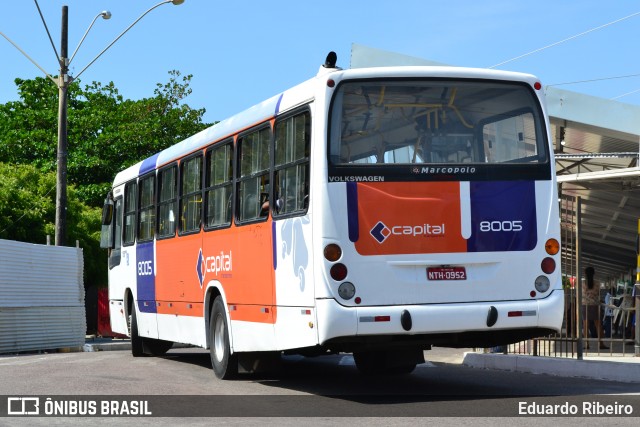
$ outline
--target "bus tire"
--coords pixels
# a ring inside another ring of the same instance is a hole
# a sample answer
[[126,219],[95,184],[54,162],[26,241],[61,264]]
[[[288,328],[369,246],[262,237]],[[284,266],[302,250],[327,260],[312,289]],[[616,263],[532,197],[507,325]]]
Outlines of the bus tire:
[[236,354],[232,354],[230,349],[229,328],[227,323],[225,306],[220,295],[214,301],[210,318],[210,354],[213,371],[217,378],[226,380],[235,378],[238,373],[238,363]]
[[418,361],[412,360],[414,351],[404,351],[399,350],[395,351],[371,351],[355,352],[353,355],[356,366],[361,373],[365,375],[398,375],[409,374],[415,370]]
[[361,352],[354,352],[353,357],[357,368],[362,374],[367,375],[373,375],[381,373],[380,368],[381,362],[379,354],[372,352],[365,351]]
[[139,336],[138,331],[137,318],[135,306],[135,302],[131,307],[131,311],[129,315],[129,332],[131,343],[131,349],[133,357],[139,357],[144,356],[143,339]]
[[165,354],[172,348],[174,343],[171,341],[159,340],[161,339],[143,338],[143,346],[146,352],[154,356],[161,356]]

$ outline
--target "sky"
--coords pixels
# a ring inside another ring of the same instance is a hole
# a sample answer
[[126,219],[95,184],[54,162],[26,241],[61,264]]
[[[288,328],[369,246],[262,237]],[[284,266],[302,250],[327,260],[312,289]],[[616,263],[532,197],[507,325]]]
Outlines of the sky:
[[[548,46],[555,45],[496,67],[507,70],[537,74],[543,84],[640,106],[640,58],[637,43],[640,38],[640,4],[635,0],[537,0],[438,0],[334,0],[312,1],[276,0],[269,2],[232,0],[185,0],[182,5],[164,4],[153,10],[135,25],[80,76],[81,84],[113,82],[123,97],[135,100],[152,96],[157,84],[169,82],[169,71],[177,70],[183,75],[193,74],[191,85],[192,93],[185,101],[191,108],[205,108],[204,121],[209,123],[229,117],[314,76],[330,50],[338,53],[338,67],[349,68],[352,43],[457,66],[490,67]],[[40,7],[56,48],[60,49],[62,5],[69,7],[69,54],[73,53],[95,16],[104,10],[112,12],[111,20],[98,18],[70,65],[70,75],[75,76],[125,29],[159,0],[21,0],[4,3],[0,15],[0,30],[51,75],[57,75],[59,66],[36,4]],[[15,78],[30,79],[45,75],[4,38],[0,36],[0,103],[17,100]]]

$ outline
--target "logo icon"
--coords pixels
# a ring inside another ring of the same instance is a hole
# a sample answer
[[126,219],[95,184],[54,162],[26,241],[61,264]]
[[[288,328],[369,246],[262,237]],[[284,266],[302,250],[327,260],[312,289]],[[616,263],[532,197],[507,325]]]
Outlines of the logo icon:
[[200,249],[197,261],[196,268],[197,275],[199,280],[200,286],[202,289],[205,276],[205,260],[203,256],[202,249]]
[[7,415],[40,415],[40,403],[38,397],[8,397],[8,406]]
[[391,235],[391,230],[380,220],[370,231],[370,233],[373,237],[375,239],[381,244]]

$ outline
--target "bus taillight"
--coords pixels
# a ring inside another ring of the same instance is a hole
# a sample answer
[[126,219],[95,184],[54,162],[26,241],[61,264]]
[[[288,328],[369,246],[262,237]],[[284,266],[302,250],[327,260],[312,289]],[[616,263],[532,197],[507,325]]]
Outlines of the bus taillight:
[[[549,289],[550,285],[550,281],[546,276],[542,275],[537,277],[534,284],[535,288],[538,292],[543,293],[547,291]],[[534,293],[532,290],[531,297],[535,297]]]
[[559,242],[555,239],[551,238],[546,241],[545,245],[545,249],[548,255],[556,255],[559,251],[560,247]]
[[556,263],[554,259],[549,257],[545,257],[541,263],[541,268],[544,273],[549,274],[553,273],[555,271],[556,267]]
[[336,244],[328,244],[324,249],[324,256],[328,261],[333,262],[337,261],[341,258],[342,254],[342,251],[340,247]]
[[346,266],[342,263],[338,263],[338,264],[333,265],[330,270],[330,274],[333,279],[337,281],[341,281],[345,279],[347,275],[348,271]]

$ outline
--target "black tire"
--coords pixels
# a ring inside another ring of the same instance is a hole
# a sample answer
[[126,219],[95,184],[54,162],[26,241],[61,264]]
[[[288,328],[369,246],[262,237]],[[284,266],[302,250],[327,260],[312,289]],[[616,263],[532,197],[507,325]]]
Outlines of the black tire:
[[129,332],[131,343],[131,349],[133,357],[139,357],[144,356],[143,339],[139,336],[138,332],[137,319],[136,313],[135,302],[131,305],[131,310],[129,316]]
[[361,373],[365,375],[397,375],[410,374],[416,367],[417,363],[409,360],[399,360],[393,352],[382,351],[378,352],[368,351],[366,352],[355,352],[353,355],[356,366]]
[[174,343],[171,341],[159,340],[161,339],[143,338],[143,347],[145,351],[154,356],[161,356],[167,353],[172,347]]
[[353,355],[355,363],[357,368],[362,374],[367,375],[373,375],[381,373],[380,368],[381,363],[380,358],[378,354],[373,352],[354,352]]
[[218,296],[214,301],[210,318],[210,352],[212,367],[217,378],[226,380],[237,377],[238,371],[238,363],[236,354],[231,354],[228,323],[227,323],[225,306],[221,297]]

